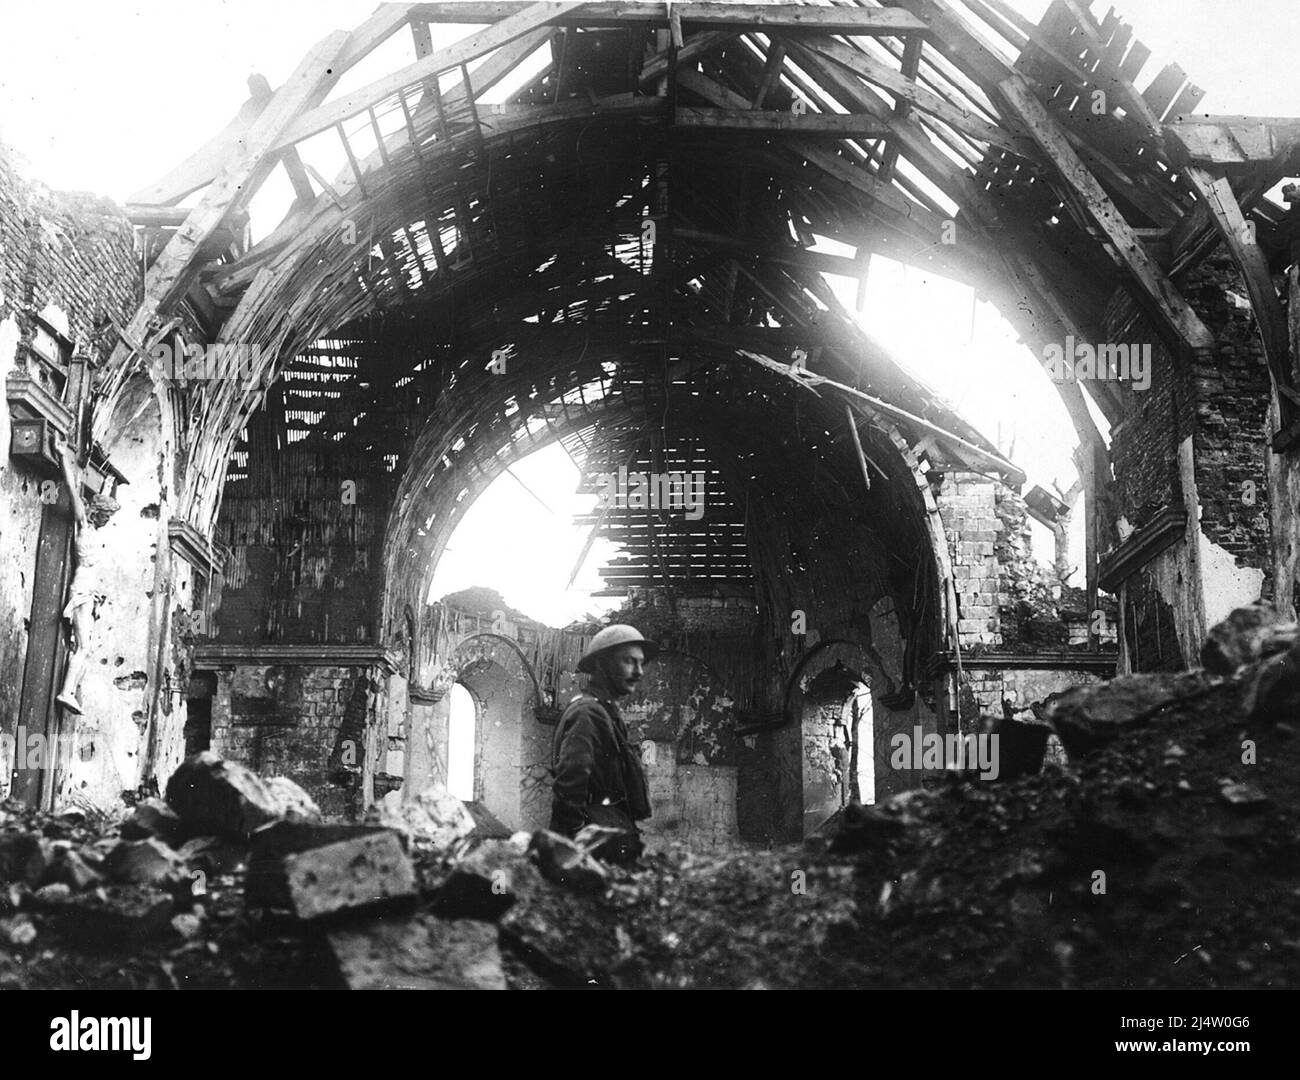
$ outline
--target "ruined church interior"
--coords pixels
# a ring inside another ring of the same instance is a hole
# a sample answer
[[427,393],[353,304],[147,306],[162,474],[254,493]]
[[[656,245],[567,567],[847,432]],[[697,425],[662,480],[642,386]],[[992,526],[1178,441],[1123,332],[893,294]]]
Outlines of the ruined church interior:
[[[1300,976],[1300,119],[1214,111],[1216,90],[1101,0],[873,0],[792,2],[383,2],[342,30],[300,11],[317,43],[221,103],[225,127],[168,133],[151,180],[126,198],[50,188],[6,146],[0,153],[0,850],[0,987],[31,989],[827,989],[1295,989]],[[638,683],[618,705],[649,793],[640,858],[620,865],[551,827],[558,748],[597,633],[625,624],[654,644]],[[995,318],[1008,335],[985,392],[1040,395],[1016,429],[1044,428],[1059,466],[960,402],[873,326],[875,277],[891,269],[965,298],[921,320]],[[568,604],[541,611],[512,591],[525,577]],[[560,559],[532,523],[540,510],[571,541]]]

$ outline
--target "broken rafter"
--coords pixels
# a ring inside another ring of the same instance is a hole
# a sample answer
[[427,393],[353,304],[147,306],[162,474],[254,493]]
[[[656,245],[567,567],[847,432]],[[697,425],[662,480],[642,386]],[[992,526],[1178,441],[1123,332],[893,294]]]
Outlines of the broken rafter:
[[1115,262],[1129,274],[1141,296],[1158,317],[1159,324],[1167,328],[1175,345],[1200,350],[1212,349],[1214,338],[1155,261],[1096,179],[1080,159],[1046,109],[1021,78],[1013,75],[999,83],[999,90],[1029,130],[1078,202],[1088,219],[1104,234]]
[[[283,86],[273,95],[243,138],[240,153],[228,162],[146,274],[144,296],[127,329],[129,338],[143,339],[157,316],[164,315],[189,287],[199,268],[194,265],[196,255],[233,207],[246,200],[266,173],[268,148],[302,106],[330,75],[349,37],[346,33],[336,32],[323,39],[307,55]],[[111,371],[115,382],[106,390],[110,402],[126,381],[130,348],[120,343],[115,349]],[[101,407],[97,414],[95,438],[104,439],[112,419],[112,407]]]

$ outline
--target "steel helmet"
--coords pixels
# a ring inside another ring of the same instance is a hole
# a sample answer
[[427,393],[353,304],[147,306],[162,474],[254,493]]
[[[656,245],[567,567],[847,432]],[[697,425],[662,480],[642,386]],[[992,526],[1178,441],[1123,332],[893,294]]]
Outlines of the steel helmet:
[[594,635],[577,665],[578,672],[589,674],[593,673],[595,661],[601,654],[624,645],[638,645],[642,647],[647,661],[653,659],[660,650],[656,644],[643,638],[638,629],[626,624],[615,624],[604,628]]

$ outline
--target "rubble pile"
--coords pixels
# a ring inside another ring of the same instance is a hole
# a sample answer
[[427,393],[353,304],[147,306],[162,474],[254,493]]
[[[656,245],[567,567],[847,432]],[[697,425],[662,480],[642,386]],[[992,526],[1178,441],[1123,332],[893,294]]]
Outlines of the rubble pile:
[[1261,607],[1241,610],[1211,632],[1199,672],[1124,677],[1060,694],[1044,712],[1071,759],[1008,783],[984,784],[965,773],[872,807],[850,806],[805,845],[702,856],[674,847],[627,868],[607,865],[591,855],[607,837],[601,829],[572,841],[544,831],[507,837],[440,789],[351,825],[325,822],[304,792],[282,777],[268,781],[208,753],[189,759],[170,780],[165,800],[147,799],[120,821],[94,820],[80,813],[36,814],[7,802],[0,811],[0,987],[529,988],[572,987],[1279,987],[1300,985],[1300,631]]

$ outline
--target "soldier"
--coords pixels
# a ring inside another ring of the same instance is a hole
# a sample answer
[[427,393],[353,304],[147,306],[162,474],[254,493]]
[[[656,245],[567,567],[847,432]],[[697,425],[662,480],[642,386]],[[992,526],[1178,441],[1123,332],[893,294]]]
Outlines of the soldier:
[[638,754],[632,747],[616,700],[633,692],[643,675],[643,666],[659,652],[657,645],[644,639],[634,627],[619,624],[607,627],[594,635],[576,668],[591,677],[585,692],[572,700],[557,725],[553,746],[553,808],[551,829],[572,837],[589,823],[624,830],[626,835],[606,842],[594,852],[609,861],[631,862],[644,850],[636,822],[651,815],[646,777]]

